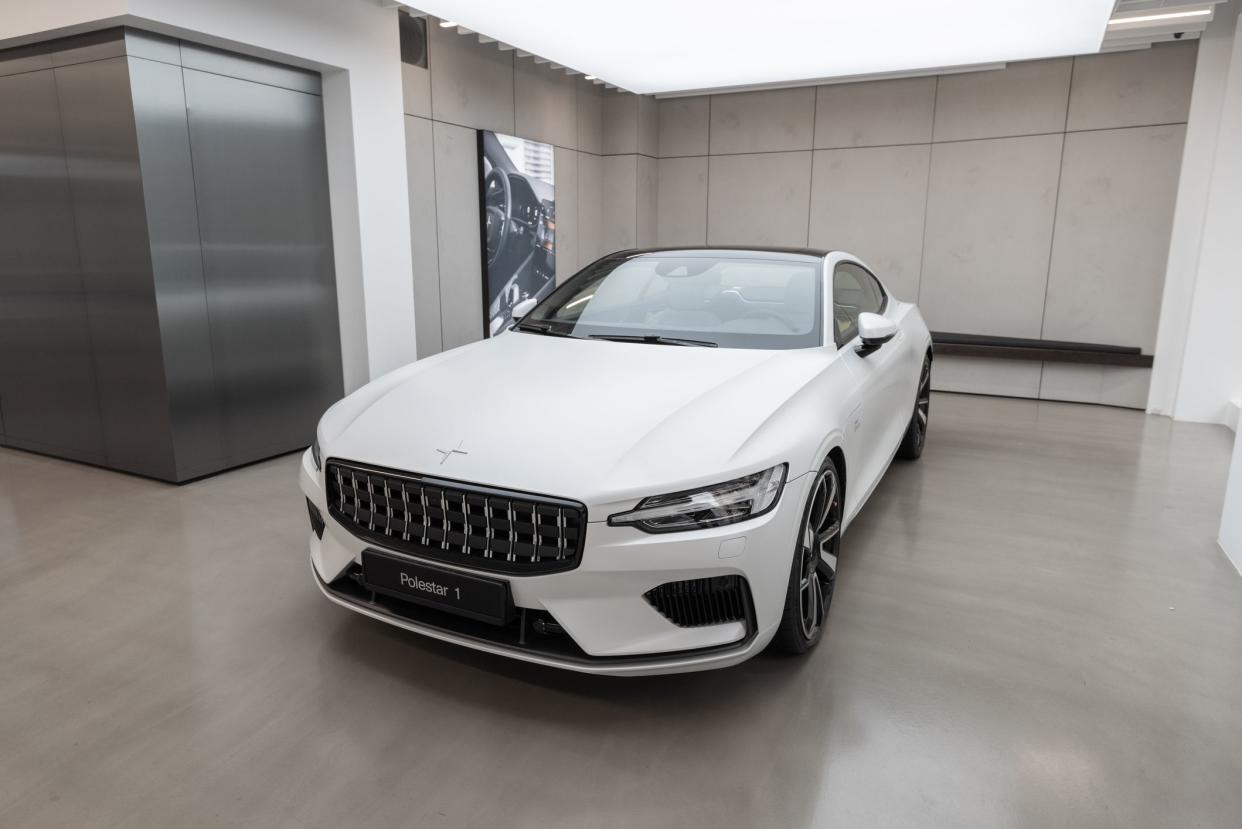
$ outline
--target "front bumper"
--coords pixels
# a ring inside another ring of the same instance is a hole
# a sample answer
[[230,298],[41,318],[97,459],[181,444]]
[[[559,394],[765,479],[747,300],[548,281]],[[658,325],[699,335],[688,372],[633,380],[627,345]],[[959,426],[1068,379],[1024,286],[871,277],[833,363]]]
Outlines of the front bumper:
[[[469,623],[371,596],[352,583],[364,549],[378,546],[361,540],[329,516],[321,538],[310,532],[311,561],[317,584],[330,600],[364,615],[438,639],[531,662],[590,673],[616,675],[671,673],[723,667],[743,661],[766,647],[780,620],[808,475],[788,481],[777,508],[762,517],[736,525],[700,531],[653,535],[628,527],[609,527],[603,520],[588,523],[580,566],[567,572],[523,576],[487,575],[508,581],[516,608],[549,616],[573,642],[571,649],[546,648],[526,637],[526,627],[507,640],[500,633],[475,629]],[[680,628],[642,598],[648,590],[668,582],[726,575],[742,575],[749,587],[753,611],[748,621]],[[308,451],[301,461],[300,488],[324,517],[329,515],[320,474],[315,471]]]

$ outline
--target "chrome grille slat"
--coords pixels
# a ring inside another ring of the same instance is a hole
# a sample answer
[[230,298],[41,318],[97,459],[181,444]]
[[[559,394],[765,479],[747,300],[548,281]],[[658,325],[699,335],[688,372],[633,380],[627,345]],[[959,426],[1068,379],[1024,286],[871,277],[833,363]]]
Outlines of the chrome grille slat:
[[558,507],[557,514],[557,525],[558,529],[557,538],[557,560],[563,560],[565,553],[565,540],[564,536],[565,518],[563,507]]
[[401,481],[401,486],[403,517],[404,526],[402,532],[402,540],[408,542],[410,539],[409,529],[410,525],[409,500],[409,496],[405,481]]
[[429,543],[428,539],[429,537],[428,533],[430,526],[430,517],[428,511],[428,503],[425,489],[420,488],[420,498],[422,513],[420,520],[421,525],[420,538],[420,543],[426,547]]
[[325,464],[330,516],[355,535],[383,547],[483,570],[516,573],[561,572],[579,565],[587,512],[581,504],[566,500],[503,490],[330,460]]
[[540,536],[539,532],[540,524],[536,505],[532,503],[531,508],[531,519],[533,531],[532,533],[534,541],[531,557],[532,561],[537,561],[539,557],[539,544]]
[[375,517],[376,505],[374,495],[373,479],[368,475],[366,486],[369,497],[368,524],[368,528],[371,532],[375,530]]
[[360,502],[358,496],[357,476],[351,471],[350,474],[351,487],[353,495],[353,509],[355,522],[359,519],[358,514],[360,507]]
[[515,560],[516,531],[514,530],[515,514],[511,498],[506,504],[506,510],[508,525],[508,536],[509,546],[507,556],[507,560],[511,562]]
[[448,517],[449,510],[445,491],[441,489],[439,495],[440,507],[442,514],[442,530],[443,536],[441,540],[441,550],[449,550],[449,536],[451,527],[451,523]]
[[[485,502],[484,510],[485,528],[485,536],[490,539],[492,536],[492,520],[493,508],[489,502]],[[484,557],[488,559],[492,558],[492,551],[489,543],[484,548]]]

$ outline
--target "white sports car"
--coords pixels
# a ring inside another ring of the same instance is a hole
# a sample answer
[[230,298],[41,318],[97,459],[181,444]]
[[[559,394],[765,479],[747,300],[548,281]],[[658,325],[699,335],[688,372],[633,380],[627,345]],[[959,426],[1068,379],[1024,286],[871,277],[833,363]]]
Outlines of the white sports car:
[[328,409],[299,471],[312,523],[311,558],[316,581],[327,598],[354,611],[428,636],[541,664],[600,674],[649,674],[709,669],[739,663],[771,645],[800,654],[820,641],[833,593],[841,537],[894,457],[918,458],[926,436],[932,354],[930,334],[915,305],[893,298],[860,259],[844,252],[802,249],[672,249],[618,252],[594,262],[543,299],[515,306],[516,323],[498,336],[412,363],[366,385]]

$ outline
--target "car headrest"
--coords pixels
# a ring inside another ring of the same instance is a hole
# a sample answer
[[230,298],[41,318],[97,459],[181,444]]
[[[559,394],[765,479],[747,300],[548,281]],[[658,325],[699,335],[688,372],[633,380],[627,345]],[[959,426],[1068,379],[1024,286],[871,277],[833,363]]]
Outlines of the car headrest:
[[690,276],[676,277],[669,279],[669,286],[666,297],[667,303],[670,308],[678,310],[702,310],[707,300],[719,285],[719,275],[712,277],[696,277]]
[[804,313],[812,312],[815,298],[815,274],[810,271],[802,271],[793,275],[786,285],[784,295],[784,310],[788,313]]

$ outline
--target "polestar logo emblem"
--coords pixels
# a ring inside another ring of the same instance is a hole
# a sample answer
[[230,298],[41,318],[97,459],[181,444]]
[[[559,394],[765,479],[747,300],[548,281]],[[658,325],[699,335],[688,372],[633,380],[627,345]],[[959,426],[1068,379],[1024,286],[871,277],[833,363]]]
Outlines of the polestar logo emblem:
[[460,441],[456,448],[450,450],[440,449],[435,449],[435,451],[441,454],[442,458],[440,462],[441,466],[453,454],[458,454],[467,455],[468,453],[460,448],[464,441]]

